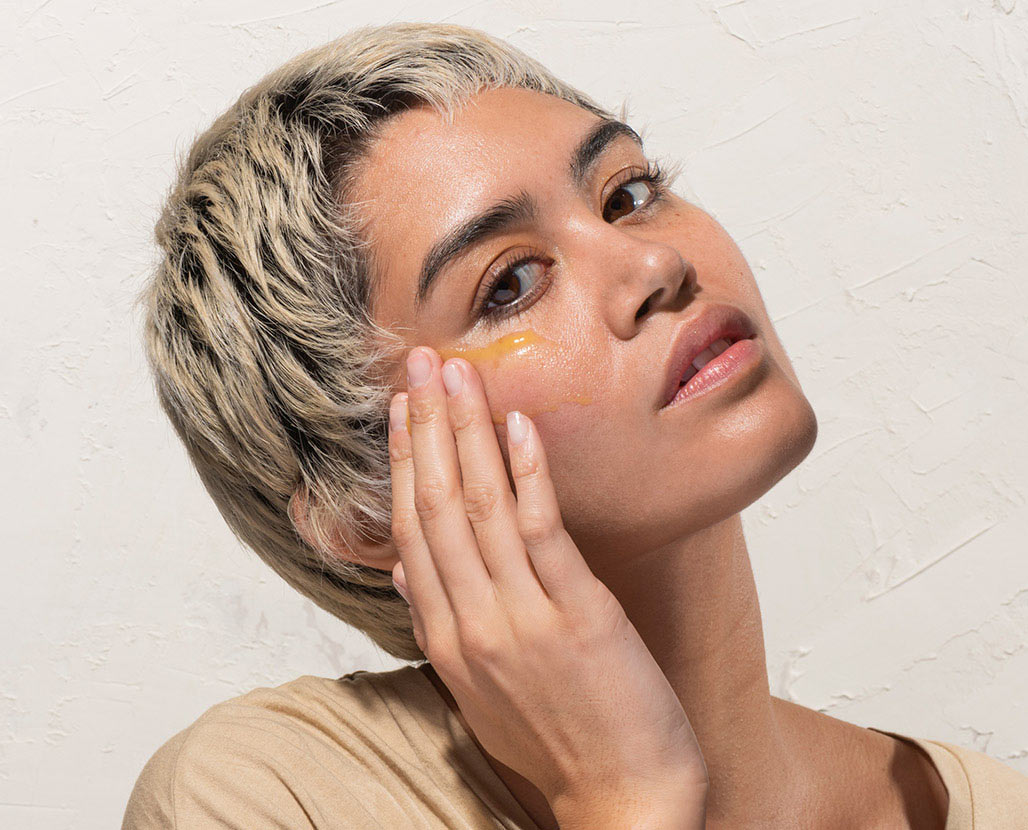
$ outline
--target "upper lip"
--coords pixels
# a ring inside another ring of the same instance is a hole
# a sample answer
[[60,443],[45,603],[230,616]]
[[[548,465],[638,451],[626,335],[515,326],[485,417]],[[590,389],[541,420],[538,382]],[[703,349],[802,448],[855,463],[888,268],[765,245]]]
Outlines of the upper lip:
[[679,325],[673,339],[669,355],[665,365],[665,382],[663,391],[662,406],[666,406],[676,395],[683,375],[696,357],[717,340],[724,338],[734,341],[755,336],[755,327],[747,315],[739,309],[729,304],[713,304],[706,307]]

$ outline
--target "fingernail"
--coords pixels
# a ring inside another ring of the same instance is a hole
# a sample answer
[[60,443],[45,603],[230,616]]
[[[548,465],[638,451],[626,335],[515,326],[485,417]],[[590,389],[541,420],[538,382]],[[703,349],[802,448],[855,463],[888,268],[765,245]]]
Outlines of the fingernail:
[[402,429],[406,427],[406,398],[402,395],[397,395],[391,403],[389,410],[389,423],[391,431]]
[[393,582],[394,586],[398,592],[403,598],[408,605],[410,605],[410,601],[408,596],[406,590],[403,588],[394,580]]
[[395,576],[392,581],[394,586],[398,592],[404,599],[407,604],[410,605],[409,597],[407,593],[406,586],[397,581]]
[[511,443],[517,445],[523,443],[528,433],[528,427],[527,420],[519,411],[515,410],[507,413],[506,420],[508,433],[510,437]]
[[460,392],[463,385],[463,379],[460,371],[457,365],[451,362],[449,362],[443,365],[442,374],[445,388],[450,396],[455,396]]
[[413,388],[418,388],[425,384],[428,380],[431,373],[431,363],[429,357],[421,350],[415,349],[410,352],[407,359],[407,371],[408,385]]

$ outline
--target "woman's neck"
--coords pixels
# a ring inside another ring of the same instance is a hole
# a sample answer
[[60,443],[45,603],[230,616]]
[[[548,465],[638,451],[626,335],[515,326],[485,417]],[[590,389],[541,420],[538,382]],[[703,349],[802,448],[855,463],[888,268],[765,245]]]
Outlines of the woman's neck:
[[707,816],[714,822],[720,816],[748,816],[750,805],[766,805],[770,811],[781,801],[789,802],[802,784],[789,739],[783,731],[777,699],[770,695],[759,601],[739,514],[718,524],[646,555],[595,564],[594,573],[613,591],[681,700],[701,746],[711,783]]
[[598,577],[614,592],[680,699],[702,748],[710,782],[707,828],[754,826],[773,827],[895,826],[942,827],[949,801],[938,773],[904,742],[770,695],[761,612],[740,514],[645,556],[592,568]]

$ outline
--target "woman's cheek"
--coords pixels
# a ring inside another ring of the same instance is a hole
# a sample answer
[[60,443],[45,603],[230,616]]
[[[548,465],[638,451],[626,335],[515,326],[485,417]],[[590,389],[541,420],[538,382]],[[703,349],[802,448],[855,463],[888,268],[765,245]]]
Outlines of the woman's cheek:
[[565,368],[521,360],[516,366],[509,365],[490,370],[480,370],[493,422],[497,425],[505,425],[507,412],[517,410],[530,417],[542,436],[561,437],[581,428],[582,424],[590,418],[594,402],[592,393],[572,375],[567,377]]
[[556,341],[528,327],[505,335],[481,346],[438,349],[442,361],[458,356],[469,361],[479,374],[484,389],[493,423],[498,426],[505,426],[507,412],[517,410],[530,417],[542,432],[552,430],[559,434],[576,428],[583,418],[582,410],[590,409],[594,398],[589,378],[571,368],[583,364],[568,352],[569,343]]
[[539,436],[559,502],[563,505],[582,474],[582,465],[587,465],[602,402],[577,378],[563,366],[557,367],[522,364],[482,375],[499,444],[504,457],[508,457],[506,421],[507,412],[515,409],[530,417]]

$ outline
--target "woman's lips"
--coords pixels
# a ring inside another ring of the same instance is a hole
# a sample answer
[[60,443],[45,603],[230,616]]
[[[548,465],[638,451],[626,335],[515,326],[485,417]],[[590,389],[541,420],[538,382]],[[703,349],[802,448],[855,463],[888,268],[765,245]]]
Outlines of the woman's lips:
[[725,338],[721,338],[710,345],[693,360],[680,381],[681,386],[685,384],[711,361],[729,348],[735,341]]
[[668,405],[677,394],[682,380],[694,360],[715,342],[725,338],[731,343],[756,336],[756,329],[751,320],[739,309],[728,304],[707,305],[690,318],[679,325],[673,338],[669,355],[665,364],[665,382],[660,403],[661,407]]
[[685,400],[690,399],[729,382],[761,362],[763,355],[763,346],[757,338],[744,338],[737,341],[707,363],[684,384],[683,383],[667,406],[672,407]]

